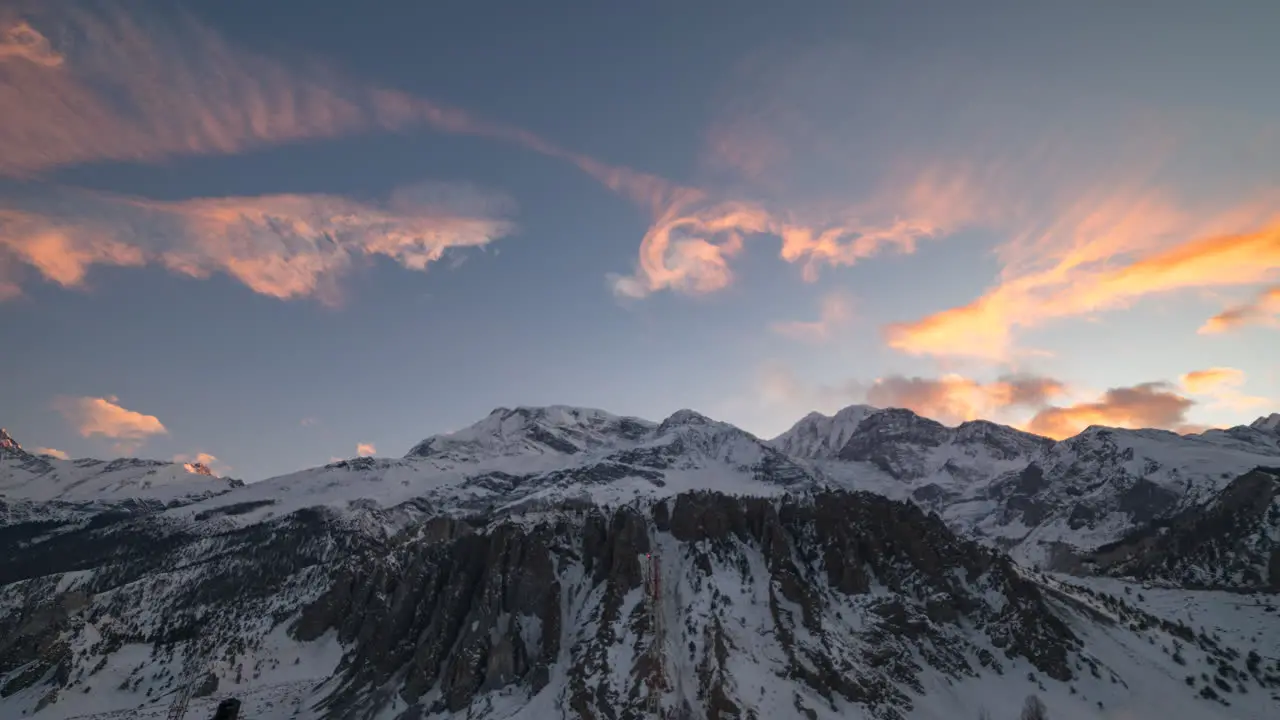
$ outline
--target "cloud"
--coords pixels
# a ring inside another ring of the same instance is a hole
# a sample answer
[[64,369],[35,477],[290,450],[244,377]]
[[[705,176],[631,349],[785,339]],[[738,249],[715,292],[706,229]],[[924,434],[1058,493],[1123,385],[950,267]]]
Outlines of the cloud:
[[1181,376],[1180,380],[1182,388],[1187,392],[1193,394],[1211,394],[1226,387],[1234,387],[1243,384],[1245,377],[1245,373],[1239,369],[1227,367],[1214,367],[1206,369],[1189,372]]
[[319,420],[313,417],[304,417],[299,421],[300,426],[305,427],[311,427],[317,425],[319,422]]
[[68,453],[64,451],[52,448],[38,447],[34,449],[34,453],[41,455],[48,455],[59,459],[66,460],[71,459]]
[[832,333],[847,324],[852,317],[852,302],[844,293],[835,292],[823,297],[819,318],[815,321],[792,321],[775,323],[770,327],[773,331],[799,340],[813,342],[822,342],[828,339]]
[[[884,330],[889,346],[911,354],[967,356],[1001,361],[1010,357],[1015,329],[1038,326],[1049,320],[1088,315],[1126,306],[1143,297],[1189,289],[1251,284],[1267,280],[1280,266],[1280,220],[1272,218],[1268,224],[1247,231],[1206,233],[1174,244],[1164,241],[1177,226],[1195,227],[1189,218],[1173,213],[1116,213],[1110,210],[1089,216],[1090,221],[1072,226],[1067,246],[1041,256],[1042,269],[1028,268],[1034,261],[1008,263],[1000,283],[969,304],[941,311],[917,321],[890,325]],[[1250,214],[1238,210],[1202,224],[1210,228],[1249,222]]]
[[1047,408],[1036,413],[1027,426],[1029,431],[1056,439],[1061,439],[1075,435],[1090,425],[1098,425],[1126,428],[1158,428],[1185,431],[1193,430],[1186,422],[1186,413],[1196,402],[1177,393],[1173,385],[1162,382],[1150,382],[1128,387],[1113,388],[1106,391],[1099,400],[1062,407]]
[[127,409],[119,405],[117,397],[74,397],[62,396],[54,399],[54,409],[61,413],[82,437],[100,436],[118,441],[117,448],[122,452],[131,452],[152,436],[169,433],[157,417]]
[[718,200],[704,190],[667,185],[651,178],[642,186],[627,184],[624,189],[634,198],[644,198],[654,204],[655,220],[642,239],[636,270],[629,276],[610,276],[616,294],[637,299],[659,291],[668,290],[689,294],[711,293],[727,287],[734,278],[728,262],[742,251],[747,235],[772,235],[781,241],[779,256],[787,262],[801,265],[804,280],[817,281],[819,268],[849,266],[889,249],[911,254],[920,240],[939,237],[970,221],[974,208],[963,199],[969,191],[968,179],[961,175],[946,175],[930,169],[906,184],[894,183],[869,200],[850,209],[810,213],[832,218],[818,223],[771,210],[756,201]]
[[255,292],[280,299],[314,297],[331,305],[339,300],[337,279],[361,258],[386,257],[408,269],[422,271],[450,248],[484,246],[514,229],[506,220],[467,212],[499,212],[510,202],[465,186],[426,184],[397,192],[384,204],[364,203],[329,195],[275,195],[255,197],[204,198],[167,202],[98,193],[29,201],[6,209],[0,200],[0,267],[6,254],[62,287],[83,287],[88,270],[95,265],[138,266],[154,263],[189,277],[206,278],[218,271],[234,278]]
[[362,442],[357,444],[356,454],[360,457],[370,457],[376,455],[377,450],[374,443],[366,443]]
[[[814,280],[819,264],[849,265],[890,245],[909,253],[918,239],[937,235],[937,223],[893,207],[870,207],[885,218],[877,221],[842,213],[827,222],[805,222],[749,201],[712,198],[708,193],[627,168],[611,166],[566,149],[522,128],[479,118],[460,109],[393,90],[373,87],[316,67],[294,67],[234,48],[187,14],[160,6],[144,18],[123,12],[120,6],[105,4],[93,9],[37,6],[41,21],[79,39],[56,69],[30,62],[0,64],[0,106],[6,107],[6,122],[0,125],[0,174],[23,176],[57,167],[97,161],[151,162],[177,155],[231,154],[271,144],[337,136],[355,132],[426,127],[443,132],[492,138],[566,161],[649,210],[655,221],[642,240],[638,267],[632,275],[611,277],[616,294],[637,298],[664,289],[688,293],[711,293],[731,283],[730,260],[742,250],[744,235],[765,233],[782,238],[784,260],[804,263],[805,278]],[[296,263],[280,270],[258,266],[228,270],[247,282],[267,283],[290,296],[300,293],[293,277],[300,268]],[[751,129],[737,124],[720,144],[726,160],[748,169],[765,166],[746,151]],[[91,249],[115,265],[136,262],[136,256],[115,254],[109,243]],[[9,283],[5,294],[14,295],[16,286]],[[70,263],[71,272],[85,263]]]
[[877,379],[867,391],[867,403],[879,407],[897,407],[909,409],[921,415],[952,425],[971,420],[990,419],[1011,408],[1042,408],[1054,398],[1066,393],[1066,386],[1059,381],[1046,377],[1031,375],[1006,375],[986,384],[952,373],[936,379],[895,375]]
[[1239,369],[1227,367],[1215,367],[1191,372],[1181,375],[1180,383],[1183,390],[1190,394],[1210,397],[1213,405],[1229,408],[1233,410],[1242,411],[1269,405],[1271,401],[1266,398],[1247,395],[1241,392],[1240,387],[1246,383],[1246,374]]
[[61,66],[65,59],[62,55],[55,51],[48,39],[25,21],[17,20],[4,21],[0,18],[0,62],[19,60],[29,62],[42,67],[51,68]]
[[1210,334],[1221,333],[1251,324],[1269,324],[1273,326],[1278,325],[1276,316],[1280,316],[1280,284],[1261,291],[1252,301],[1231,307],[1207,320],[1197,331],[1201,334]]
[[90,7],[32,4],[33,23],[54,28],[77,41],[59,53],[31,22],[0,19],[0,106],[7,111],[0,129],[0,174],[22,176],[61,166],[100,161],[151,162],[178,155],[233,154],[272,144],[333,137],[370,130],[396,131],[421,126],[448,133],[489,137],[548,154],[565,154],[563,150],[522,129],[478,118],[460,109],[390,89],[373,87],[312,63],[290,65],[233,47],[190,15],[163,4],[150,4],[146,13],[130,14],[119,4],[103,3]]

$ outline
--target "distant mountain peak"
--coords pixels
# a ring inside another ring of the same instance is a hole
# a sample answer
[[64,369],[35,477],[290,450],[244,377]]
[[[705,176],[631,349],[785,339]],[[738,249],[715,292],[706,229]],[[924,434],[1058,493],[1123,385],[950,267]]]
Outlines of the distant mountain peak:
[[881,410],[867,405],[850,405],[830,416],[818,412],[811,412],[782,434],[770,441],[771,445],[790,455],[812,459],[816,458],[833,457],[845,444],[863,420]]
[[632,437],[650,430],[654,424],[636,418],[620,417],[599,409],[561,405],[539,407],[520,406],[514,408],[498,407],[482,420],[458,431],[428,437],[410,450],[405,457],[436,457],[448,455],[456,459],[527,454],[575,454],[589,447],[600,445],[605,438],[613,436]]
[[1271,413],[1270,415],[1258,418],[1250,424],[1251,428],[1265,432],[1280,433],[1280,413]]
[[187,472],[194,474],[202,475],[216,478],[217,476],[208,465],[200,462],[184,463],[184,466]]
[[34,456],[26,451],[5,429],[0,428],[0,458],[10,458],[26,462],[34,458]]
[[659,434],[665,433],[676,427],[683,426],[706,426],[720,424],[715,421],[702,414],[690,409],[681,409],[674,412],[660,423],[658,430]]

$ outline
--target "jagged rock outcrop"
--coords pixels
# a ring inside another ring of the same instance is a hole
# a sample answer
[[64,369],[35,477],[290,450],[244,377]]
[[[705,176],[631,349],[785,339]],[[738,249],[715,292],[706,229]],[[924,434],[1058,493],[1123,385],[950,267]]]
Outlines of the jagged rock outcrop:
[[1280,468],[1259,467],[1233,480],[1221,493],[1204,505],[1188,509],[1167,520],[1159,521],[1116,543],[1100,548],[1086,559],[1096,569],[1115,575],[1161,580],[1187,587],[1280,591]]
[[686,683],[664,702],[709,717],[736,717],[761,701],[733,679],[731,668],[776,654],[779,662],[762,664],[783,685],[796,682],[802,691],[788,703],[861,706],[877,717],[894,718],[909,710],[923,670],[959,678],[1000,671],[1010,659],[1021,658],[1052,679],[1070,681],[1080,643],[1033,582],[1023,579],[1008,558],[952,534],[943,523],[912,505],[868,494],[830,493],[778,500],[703,493],[684,494],[649,507],[550,515],[537,522],[504,522],[457,538],[411,543],[379,562],[352,564],[342,571],[330,589],[304,610],[292,631],[300,640],[313,640],[332,629],[351,647],[324,707],[336,718],[370,718],[394,705],[411,717],[443,711],[484,710],[486,693],[553,694],[577,718],[638,718],[642,707],[647,620],[641,603],[641,555],[659,551],[667,569],[662,581],[672,592],[671,671]]

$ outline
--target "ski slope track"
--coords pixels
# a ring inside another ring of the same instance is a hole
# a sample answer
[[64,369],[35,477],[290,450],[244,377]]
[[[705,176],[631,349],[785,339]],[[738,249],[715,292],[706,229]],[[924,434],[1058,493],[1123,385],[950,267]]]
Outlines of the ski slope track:
[[[1280,710],[1280,415],[1199,435],[1094,427],[1060,443],[986,421],[946,427],[905,410],[852,406],[830,417],[811,413],[777,439],[765,440],[687,409],[655,423],[582,407],[500,408],[466,429],[425,439],[400,458],[356,458],[248,484],[212,476],[206,468],[147,460],[65,460],[28,453],[6,433],[0,439],[0,718],[162,718],[182,689],[194,691],[187,717],[208,717],[221,697],[238,697],[246,719],[646,718],[648,681],[659,672],[646,650],[657,640],[666,683],[657,701],[665,718],[1016,718],[1027,695],[1038,695],[1054,718],[1275,718]],[[648,553],[661,557],[663,637],[655,638],[645,609],[641,559]]]

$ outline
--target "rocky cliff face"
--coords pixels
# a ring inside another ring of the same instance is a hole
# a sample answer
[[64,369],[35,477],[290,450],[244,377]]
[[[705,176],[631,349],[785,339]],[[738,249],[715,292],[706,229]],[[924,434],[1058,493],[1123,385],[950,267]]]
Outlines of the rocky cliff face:
[[[319,717],[372,718],[385,711],[406,718],[445,713],[485,714],[513,704],[533,717],[639,718],[645,678],[657,671],[643,656],[654,635],[643,605],[641,558],[650,553],[663,558],[666,676],[675,678],[661,702],[700,717],[830,716],[858,707],[875,717],[904,718],[928,682],[1010,676],[1020,666],[1051,681],[1070,682],[1088,654],[1044,590],[1003,556],[957,536],[916,507],[869,494],[832,493],[775,499],[688,492],[651,505],[567,508],[502,519],[428,519],[386,542],[344,530],[331,511],[307,511],[226,533],[173,526],[149,514],[41,537],[38,527],[12,531],[16,551],[0,558],[5,614],[0,629],[0,697],[19,698],[48,715],[69,699],[110,682],[116,695],[144,706],[172,691],[196,669],[216,688],[246,681],[246,664],[258,673],[279,666],[285,640],[297,646],[336,641],[344,650],[310,712]],[[554,706],[566,714],[541,715]]]
[[1168,519],[1154,523],[1116,543],[1102,547],[1086,560],[1103,572],[1115,575],[1159,580],[1187,587],[1280,591],[1280,468],[1259,467],[1235,479],[1217,496],[1204,505],[1190,508]]
[[[332,630],[351,649],[323,706],[333,717],[371,718],[390,708],[403,717],[493,709],[494,696],[555,699],[575,718],[641,718],[648,667],[643,651],[652,638],[641,594],[641,556],[659,554],[668,568],[661,580],[670,593],[666,672],[684,680],[663,698],[664,705],[709,717],[766,717],[770,705],[785,713],[800,708],[860,707],[875,717],[903,717],[927,675],[960,678],[1002,673],[1016,660],[1057,681],[1071,681],[1081,644],[1035,583],[1024,578],[1008,559],[957,537],[913,506],[866,494],[833,493],[780,501],[695,492],[646,508],[598,509],[476,529],[465,523],[443,525],[438,532],[373,563],[361,562],[341,570],[328,590],[302,612],[292,630],[300,640],[313,640]],[[741,682],[746,665],[768,682],[767,689]]]

